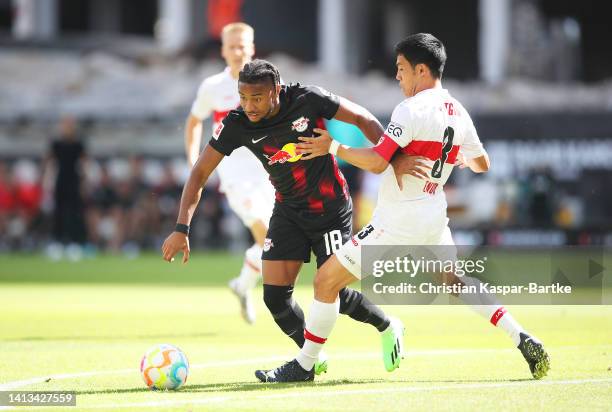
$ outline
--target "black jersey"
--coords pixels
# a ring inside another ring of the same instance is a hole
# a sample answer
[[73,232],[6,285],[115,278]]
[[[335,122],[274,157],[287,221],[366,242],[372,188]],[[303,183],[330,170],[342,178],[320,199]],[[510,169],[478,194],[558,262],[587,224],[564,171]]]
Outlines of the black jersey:
[[313,213],[322,213],[336,209],[348,200],[348,189],[344,178],[338,168],[335,158],[331,154],[303,161],[295,153],[295,145],[299,143],[298,136],[312,136],[314,127],[323,128],[322,118],[332,119],[340,106],[338,97],[317,86],[303,86],[296,84],[281,87],[279,112],[271,118],[252,123],[241,108],[231,111],[214,132],[210,144],[214,149],[227,156],[231,155],[232,151],[242,146],[247,147],[259,159],[270,176],[270,180],[276,190],[276,200],[284,205],[301,209],[305,208]]

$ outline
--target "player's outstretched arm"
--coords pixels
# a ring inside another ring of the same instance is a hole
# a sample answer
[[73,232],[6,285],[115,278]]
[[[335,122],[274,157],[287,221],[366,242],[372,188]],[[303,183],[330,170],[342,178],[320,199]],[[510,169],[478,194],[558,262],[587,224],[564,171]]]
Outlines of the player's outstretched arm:
[[340,103],[339,107],[333,119],[356,125],[372,144],[376,145],[384,130],[377,118],[365,108],[343,97],[339,97]]
[[[188,227],[190,223],[201,196],[202,190],[210,175],[225,156],[213,148],[208,144],[192,169],[189,177],[183,188],[177,224],[185,225]],[[190,251],[188,237],[186,233],[175,231],[167,237],[162,246],[163,259],[169,262],[173,261],[174,257],[179,251],[183,250],[183,264],[188,261]]]
[[313,158],[326,155],[330,153],[330,149],[333,141],[336,148],[331,152],[351,164],[364,170],[378,174],[383,172],[387,167],[389,163],[371,148],[355,148],[339,144],[332,139],[328,131],[316,128],[312,130],[320,136],[316,137],[299,137],[298,139],[303,142],[296,146],[296,154],[303,154],[302,160],[309,160]]

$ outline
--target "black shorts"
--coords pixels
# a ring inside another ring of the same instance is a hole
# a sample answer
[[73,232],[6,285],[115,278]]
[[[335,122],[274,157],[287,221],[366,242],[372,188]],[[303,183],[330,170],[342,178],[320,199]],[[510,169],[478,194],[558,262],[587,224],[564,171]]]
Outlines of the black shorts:
[[314,214],[306,210],[297,210],[276,201],[264,244],[262,260],[301,260],[306,263],[310,262],[311,251],[315,254],[317,261],[317,267],[321,267],[326,260],[338,250],[343,243],[349,240],[352,234],[352,204],[350,198],[346,201],[339,202],[339,206],[322,214]]

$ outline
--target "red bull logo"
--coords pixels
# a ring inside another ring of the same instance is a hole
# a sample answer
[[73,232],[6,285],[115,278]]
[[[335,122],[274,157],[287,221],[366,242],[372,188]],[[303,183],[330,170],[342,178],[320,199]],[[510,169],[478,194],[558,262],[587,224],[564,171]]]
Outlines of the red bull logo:
[[271,165],[278,163],[282,164],[286,162],[295,162],[299,160],[302,156],[301,154],[299,155],[296,154],[296,147],[295,143],[289,143],[284,145],[282,149],[270,156],[264,155],[268,160],[268,164]]

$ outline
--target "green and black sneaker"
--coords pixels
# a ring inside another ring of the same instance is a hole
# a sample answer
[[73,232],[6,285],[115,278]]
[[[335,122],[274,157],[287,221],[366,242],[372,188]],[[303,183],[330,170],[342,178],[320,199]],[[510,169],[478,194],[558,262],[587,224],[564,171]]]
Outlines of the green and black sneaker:
[[540,379],[547,375],[550,368],[550,359],[541,342],[525,333],[520,333],[520,343],[518,347],[528,364],[533,377],[536,379]]

